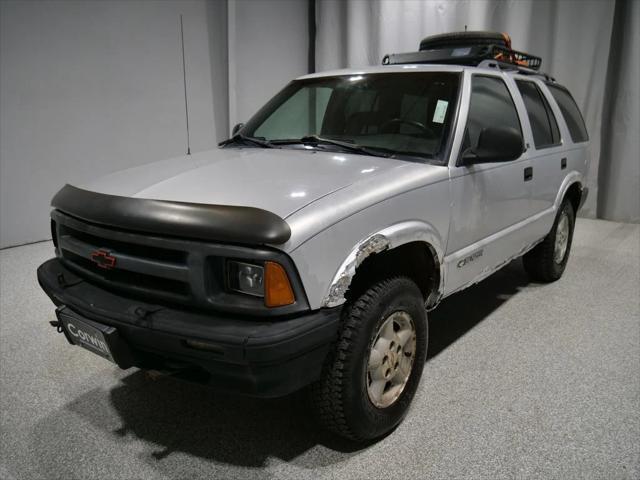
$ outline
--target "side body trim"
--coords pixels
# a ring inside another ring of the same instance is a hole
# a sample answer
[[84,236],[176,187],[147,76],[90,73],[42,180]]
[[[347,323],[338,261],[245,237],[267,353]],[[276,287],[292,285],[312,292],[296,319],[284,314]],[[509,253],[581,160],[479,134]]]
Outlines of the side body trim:
[[[555,207],[551,207],[537,214],[478,241],[446,256],[443,263],[450,269],[457,266],[458,262],[474,252],[480,251],[515,232],[520,231],[529,225],[555,213]],[[533,248],[545,238],[542,235],[540,238],[526,245],[520,250],[504,259],[496,265],[485,268],[476,276],[463,284],[445,293],[444,298],[452,294],[460,291],[483,280],[515,259],[523,255]]]

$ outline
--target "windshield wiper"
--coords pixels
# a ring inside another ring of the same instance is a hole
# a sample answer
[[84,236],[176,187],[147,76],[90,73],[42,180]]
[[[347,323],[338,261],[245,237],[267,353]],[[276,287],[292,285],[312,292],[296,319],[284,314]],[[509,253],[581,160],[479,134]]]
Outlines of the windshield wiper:
[[261,147],[262,148],[277,148],[271,142],[254,137],[247,136],[239,133],[232,137],[219,143],[218,146],[225,146],[231,144],[249,144]]
[[271,140],[272,145],[302,144],[315,146],[322,145],[331,145],[336,146],[348,151],[355,153],[388,158],[392,156],[392,154],[387,154],[371,148],[353,143],[322,137],[315,135],[301,137],[300,139]]

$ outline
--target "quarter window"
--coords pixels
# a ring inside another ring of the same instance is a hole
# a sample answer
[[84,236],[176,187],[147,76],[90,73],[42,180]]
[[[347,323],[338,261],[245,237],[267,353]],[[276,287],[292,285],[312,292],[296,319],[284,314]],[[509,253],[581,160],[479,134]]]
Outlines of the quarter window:
[[547,86],[558,105],[564,118],[573,142],[576,143],[583,142],[588,140],[588,135],[583,118],[575,101],[569,92],[564,87],[548,84]]
[[560,140],[559,130],[554,116],[546,99],[538,87],[534,82],[518,80],[516,82],[525,104],[531,126],[536,148],[542,148],[559,144]]
[[512,128],[521,133],[521,126],[515,105],[506,85],[502,79],[495,77],[475,75],[473,79],[470,104],[463,150],[477,147],[480,134],[484,128],[495,126],[507,127]]

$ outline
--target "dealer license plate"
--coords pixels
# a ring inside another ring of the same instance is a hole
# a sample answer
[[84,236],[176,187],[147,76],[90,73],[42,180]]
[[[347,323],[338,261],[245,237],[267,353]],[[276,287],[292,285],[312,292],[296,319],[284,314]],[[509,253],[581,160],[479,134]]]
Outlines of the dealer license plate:
[[80,346],[112,362],[117,363],[115,360],[108,343],[106,335],[116,328],[103,325],[86,319],[82,319],[75,315],[71,315],[65,312],[59,312],[58,316],[69,338],[73,344]]

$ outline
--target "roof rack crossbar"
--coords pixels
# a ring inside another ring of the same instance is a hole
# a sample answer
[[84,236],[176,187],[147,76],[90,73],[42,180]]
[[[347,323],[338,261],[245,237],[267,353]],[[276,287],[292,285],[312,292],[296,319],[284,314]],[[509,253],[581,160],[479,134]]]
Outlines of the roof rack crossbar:
[[465,47],[441,48],[412,52],[391,54],[385,55],[382,61],[383,65],[412,64],[447,64],[492,67],[516,71],[530,75],[541,75],[548,79],[553,80],[548,75],[539,71],[541,63],[540,57],[506,48],[501,45],[476,45]]
[[484,60],[477,65],[477,67],[482,68],[494,68],[507,71],[517,71],[517,72],[525,75],[540,76],[544,77],[548,81],[555,82],[555,78],[551,76],[544,72],[542,72],[525,67],[506,62],[504,62],[497,60]]

